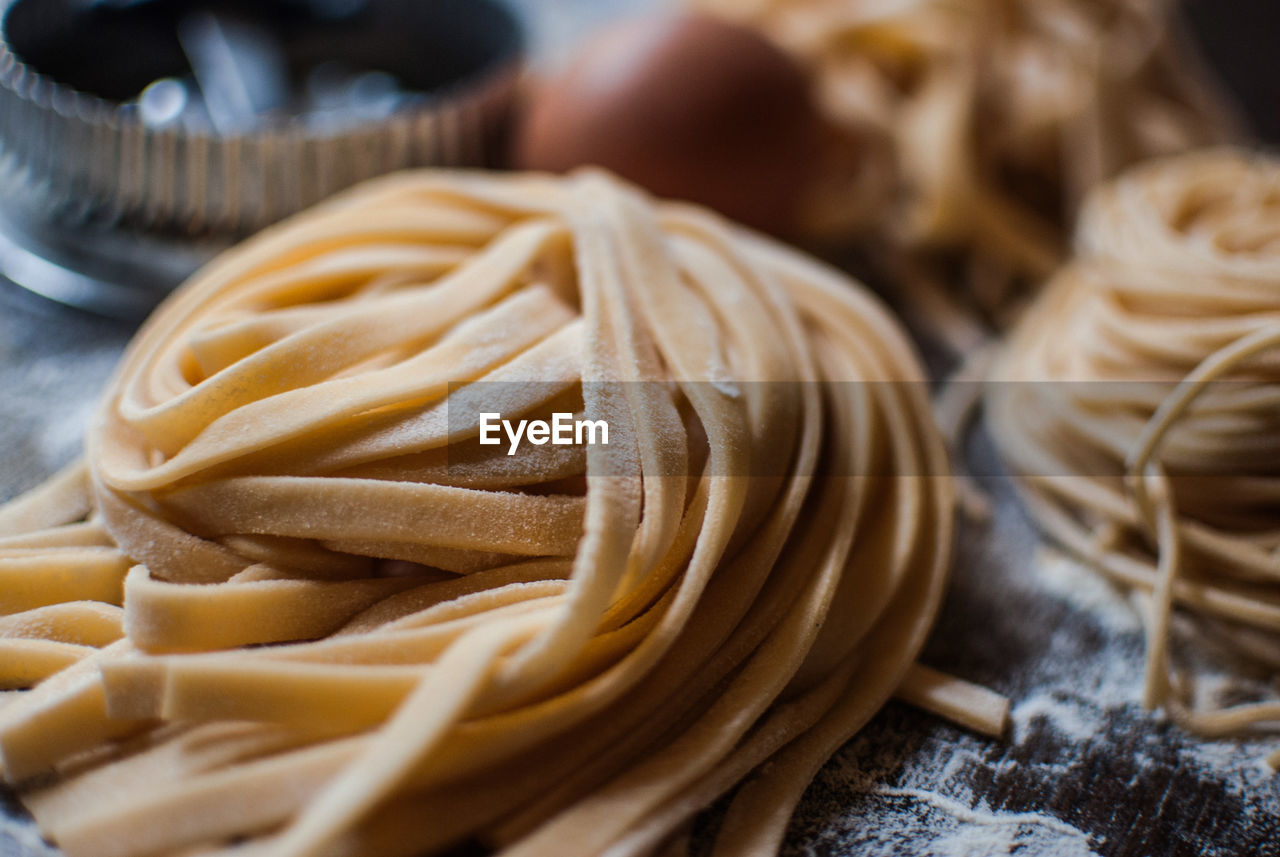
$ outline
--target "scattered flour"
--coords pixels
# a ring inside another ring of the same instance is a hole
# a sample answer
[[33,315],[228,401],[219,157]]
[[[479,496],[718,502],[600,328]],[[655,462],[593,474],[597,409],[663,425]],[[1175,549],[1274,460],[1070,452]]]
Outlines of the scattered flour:
[[96,401],[119,355],[118,346],[109,343],[101,346],[85,348],[73,362],[58,355],[41,355],[19,365],[0,365],[0,388],[6,391],[6,418],[0,425],[0,442],[12,449],[24,447],[24,454],[5,461],[7,469],[0,485],[5,487],[14,476],[22,476],[19,482],[33,482],[22,469],[35,469],[34,477],[53,472],[81,453],[84,436],[96,407]]
[[1098,703],[1074,697],[1061,688],[1043,688],[1021,698],[1012,708],[1011,715],[1014,743],[1020,743],[1027,738],[1034,724],[1043,717],[1055,731],[1074,741],[1087,741],[1096,736],[1105,726],[1106,720],[1104,711]]
[[1067,601],[1077,608],[1093,616],[1109,631],[1121,633],[1141,630],[1141,620],[1122,589],[1113,584],[1103,576],[1056,550],[1046,547],[1038,549],[1032,564],[1033,571],[1043,590]]
[[[1016,697],[1011,712],[1013,742],[1020,743],[1034,738],[1038,727],[1046,725],[1063,738],[1079,743],[1106,739],[1101,734],[1112,716],[1164,721],[1165,715],[1140,710],[1144,670],[1140,643],[1141,621],[1124,591],[1070,557],[1050,548],[1039,548],[1032,564],[1034,581],[1043,589],[1093,617],[1107,634],[1103,651],[1071,663],[1072,675],[1046,676],[1037,686]],[[1245,815],[1259,810],[1276,788],[1277,776],[1262,760],[1280,745],[1280,738],[1275,733],[1208,741],[1175,729],[1168,738],[1150,737],[1157,745],[1173,740],[1177,763],[1201,777],[1214,780],[1243,801]],[[1179,661],[1194,676],[1197,704],[1211,706],[1267,697],[1274,693],[1263,681],[1250,677],[1231,656],[1198,643],[1177,648]],[[1168,764],[1167,756],[1159,763],[1136,747],[1130,749],[1140,764]],[[1184,623],[1175,632],[1175,641],[1194,629]],[[1054,634],[1066,636],[1074,632],[1064,628]]]
[[1033,735],[1038,725],[1045,722],[1060,738],[1079,743],[1090,741],[1103,732],[1112,713],[1124,710],[1131,716],[1139,711],[1143,682],[1140,636],[1143,624],[1123,590],[1077,561],[1049,547],[1038,547],[1030,564],[1038,589],[1069,602],[1073,617],[1098,623],[1106,634],[1105,651],[1078,658],[1074,653],[1080,646],[1079,627],[1061,626],[1054,631],[1049,644],[1064,655],[1035,687],[1015,696],[1011,713],[1013,740],[1019,744]]
[[1025,857],[1095,857],[1087,834],[1052,816],[1036,813],[993,812],[982,804],[971,806],[936,792],[918,789],[876,787],[871,794],[896,801],[911,801],[931,816],[943,815],[947,818],[931,817],[927,820],[936,833],[931,840],[913,843],[921,848],[915,853],[929,857],[980,857],[1003,854]]
[[69,409],[59,418],[50,420],[44,432],[37,439],[42,466],[51,471],[60,467],[67,461],[79,455],[83,447],[84,438],[95,409],[95,401],[83,401],[78,406]]

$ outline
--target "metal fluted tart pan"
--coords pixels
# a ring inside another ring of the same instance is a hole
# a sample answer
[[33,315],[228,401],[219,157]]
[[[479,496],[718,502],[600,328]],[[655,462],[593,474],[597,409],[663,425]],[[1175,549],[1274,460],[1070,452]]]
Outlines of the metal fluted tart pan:
[[[134,315],[146,310],[196,267],[231,242],[363,179],[405,167],[483,165],[491,160],[519,73],[523,36],[512,12],[498,0],[355,0],[276,0],[266,3],[159,0],[0,0],[0,273],[47,296],[114,315]],[[152,81],[188,72],[176,32],[184,17],[202,9],[263,20],[279,40],[290,73],[329,59],[392,72],[420,97],[383,118],[322,129],[287,111],[277,111],[250,128],[231,130],[177,123],[158,128],[144,123],[134,97]]]

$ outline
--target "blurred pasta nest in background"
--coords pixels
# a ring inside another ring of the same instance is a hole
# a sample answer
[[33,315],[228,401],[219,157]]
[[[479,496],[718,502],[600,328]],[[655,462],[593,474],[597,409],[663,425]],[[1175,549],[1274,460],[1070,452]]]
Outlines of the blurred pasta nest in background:
[[972,337],[950,320],[936,318],[953,299],[938,296],[938,283],[961,281],[969,291],[959,301],[999,325],[1011,318],[1023,290],[1047,277],[1061,261],[1063,237],[1081,197],[1092,185],[1133,162],[1233,138],[1236,123],[1211,90],[1195,56],[1175,33],[1173,4],[1166,0],[698,0],[694,5],[758,27],[814,70],[821,108],[832,124],[825,172],[810,209],[810,233],[839,240],[858,233],[879,236],[893,257],[885,261],[896,288],[906,289],[936,317],[931,322],[963,349]]
[[[656,204],[601,173],[561,179],[422,172],[372,182],[269,230],[212,263],[159,310],[133,341],[105,395],[80,466],[0,511],[0,663],[8,687],[33,685],[0,708],[0,762],[44,832],[72,857],[168,854],[426,854],[474,837],[514,855],[649,854],[686,831],[693,814],[742,781],[717,846],[724,853],[774,849],[811,774],[902,685],[937,608],[951,547],[951,487],[916,357],[892,318],[864,290],[827,268],[693,208]],[[565,410],[610,423],[609,446],[482,446],[468,407],[519,419]]]

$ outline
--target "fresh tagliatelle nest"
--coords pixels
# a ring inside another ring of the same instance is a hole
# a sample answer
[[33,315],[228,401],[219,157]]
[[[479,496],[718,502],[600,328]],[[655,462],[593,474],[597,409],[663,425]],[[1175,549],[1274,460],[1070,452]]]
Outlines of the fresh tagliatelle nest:
[[1280,721],[1280,700],[1259,701],[1221,709],[1197,700],[1190,675],[1174,673],[1169,641],[1174,611],[1197,618],[1202,633],[1185,639],[1212,651],[1224,641],[1274,675],[1280,667],[1280,528],[1280,216],[1280,157],[1217,148],[1157,161],[1135,168],[1091,194],[1077,229],[1077,258],[1051,280],[997,359],[986,395],[989,427],[1006,461],[1018,476],[1031,513],[1049,535],[1124,586],[1143,594],[1147,641],[1145,703],[1165,708],[1177,722],[1203,735],[1218,736]]
[[[472,839],[509,855],[644,855],[677,841],[696,812],[743,781],[721,826],[716,854],[771,853],[810,775],[896,691],[986,728],[999,727],[999,701],[912,665],[938,605],[952,544],[952,485],[916,358],[892,318],[859,286],[814,262],[693,208],[656,204],[601,173],[565,178],[426,172],[379,179],[266,232],[215,261],[162,307],[135,338],[105,394],[78,466],[0,512],[0,681],[25,690],[0,707],[0,762],[45,834],[73,857],[181,855],[423,855]],[[608,444],[482,444],[480,424],[496,415],[513,422],[570,414],[609,426]]]

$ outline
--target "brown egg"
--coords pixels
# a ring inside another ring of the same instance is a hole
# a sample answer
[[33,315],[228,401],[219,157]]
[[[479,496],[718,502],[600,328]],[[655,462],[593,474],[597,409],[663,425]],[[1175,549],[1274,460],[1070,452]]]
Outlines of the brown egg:
[[798,204],[816,160],[820,125],[806,74],[790,57],[752,30],[703,15],[667,15],[623,23],[590,40],[562,74],[534,88],[514,129],[512,159],[516,168],[561,171],[588,164],[605,167],[661,195],[705,204],[745,224],[782,235],[792,231]]

